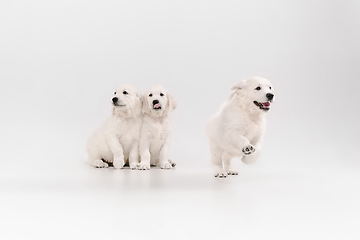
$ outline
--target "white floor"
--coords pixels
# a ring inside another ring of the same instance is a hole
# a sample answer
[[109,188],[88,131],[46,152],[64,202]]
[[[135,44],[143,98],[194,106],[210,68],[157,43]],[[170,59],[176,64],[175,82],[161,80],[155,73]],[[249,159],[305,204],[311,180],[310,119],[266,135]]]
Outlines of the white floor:
[[360,190],[360,176],[357,171],[349,169],[291,168],[262,168],[261,164],[249,166],[237,164],[241,174],[223,179],[213,177],[210,168],[189,168],[179,165],[173,170],[152,169],[148,171],[133,171],[129,169],[116,170],[112,169],[97,169],[80,164],[70,167],[46,166],[33,172],[36,166],[22,168],[10,172],[3,168],[0,175],[1,203],[1,239],[119,239],[126,236],[130,239],[213,239],[217,238],[256,239],[359,239]]

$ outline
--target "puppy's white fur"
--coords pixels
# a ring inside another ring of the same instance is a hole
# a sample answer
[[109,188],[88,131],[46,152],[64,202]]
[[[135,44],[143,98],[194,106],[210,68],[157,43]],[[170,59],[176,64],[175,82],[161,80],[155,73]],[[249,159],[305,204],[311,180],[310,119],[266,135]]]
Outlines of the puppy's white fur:
[[[270,105],[274,98],[270,99],[266,96],[272,96],[268,94],[275,94],[271,84],[267,79],[258,77],[253,77],[248,80],[244,80],[232,87],[233,92],[229,97],[221,106],[219,110],[209,121],[206,126],[206,130],[210,145],[211,159],[215,172],[215,177],[226,177],[228,174],[233,175],[239,174],[231,168],[231,163],[232,157],[240,157],[242,161],[247,164],[254,163],[260,155],[266,123],[265,115]],[[263,104],[255,104],[255,102]]]
[[144,113],[139,146],[141,161],[138,170],[149,170],[151,165],[156,165],[163,169],[169,169],[176,165],[168,159],[168,155],[172,137],[172,124],[171,119],[168,115],[169,111],[171,112],[175,110],[178,105],[170,93],[166,89],[158,85],[154,85],[145,92],[144,97],[143,109]]
[[[97,131],[95,131],[89,139],[87,144],[88,158],[89,163],[95,167],[108,167],[108,163],[112,163],[115,169],[121,168],[128,162],[131,169],[135,169],[139,161],[138,147],[140,135],[140,129],[142,121],[142,98],[141,93],[136,90],[132,85],[121,85],[115,91],[113,98],[112,114]],[[115,96],[119,100],[115,101]]]

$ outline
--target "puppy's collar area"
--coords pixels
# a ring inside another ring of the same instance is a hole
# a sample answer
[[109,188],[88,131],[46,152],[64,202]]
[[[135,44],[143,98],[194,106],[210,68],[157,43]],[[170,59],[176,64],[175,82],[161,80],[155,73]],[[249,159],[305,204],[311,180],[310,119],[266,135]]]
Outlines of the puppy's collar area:
[[261,103],[256,101],[252,102],[262,110],[266,111],[270,110],[270,102],[265,102]]

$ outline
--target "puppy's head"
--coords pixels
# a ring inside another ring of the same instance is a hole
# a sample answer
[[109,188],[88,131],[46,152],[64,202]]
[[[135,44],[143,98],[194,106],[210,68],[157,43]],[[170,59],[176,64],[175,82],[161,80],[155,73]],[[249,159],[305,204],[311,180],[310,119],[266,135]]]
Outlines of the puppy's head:
[[135,89],[132,85],[126,84],[118,87],[114,93],[114,96],[112,97],[113,113],[114,114],[124,115],[125,114],[129,117],[131,117],[131,115],[136,114],[140,111],[141,111],[142,101],[142,96],[140,92]]
[[265,112],[269,111],[271,103],[275,100],[274,90],[269,80],[259,77],[253,77],[247,80],[243,80],[239,83],[233,86],[230,90],[235,90],[235,93],[239,95],[244,104],[245,104],[260,111]]
[[169,111],[171,112],[175,110],[177,106],[176,102],[172,96],[166,89],[161,86],[157,85],[151,87],[145,92],[144,97],[143,109],[144,113],[150,114],[156,116],[161,116],[166,115]]

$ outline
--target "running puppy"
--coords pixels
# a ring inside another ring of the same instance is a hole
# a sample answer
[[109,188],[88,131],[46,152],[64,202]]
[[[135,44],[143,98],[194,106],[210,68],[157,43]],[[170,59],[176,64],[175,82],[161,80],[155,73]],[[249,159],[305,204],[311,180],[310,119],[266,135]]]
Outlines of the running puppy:
[[145,92],[144,97],[143,109],[144,113],[143,121],[141,129],[139,151],[140,149],[141,162],[138,168],[140,170],[149,170],[151,165],[155,165],[163,169],[170,169],[175,166],[175,163],[171,162],[168,158],[172,135],[172,124],[171,119],[168,115],[169,111],[172,112],[177,108],[177,104],[171,94],[166,89],[158,85],[153,86]]
[[215,177],[227,177],[227,175],[237,175],[238,173],[231,168],[231,159],[235,157],[240,157],[243,163],[249,164],[255,162],[259,156],[261,151],[263,136],[266,126],[265,114],[270,110],[270,106],[274,99],[274,90],[271,84],[267,79],[259,77],[253,77],[248,80],[243,80],[230,89],[235,91],[229,97],[222,105],[217,113],[211,118],[207,124],[206,129],[210,145],[211,159],[215,172]]
[[93,166],[99,168],[107,167],[111,164],[118,169],[123,167],[125,163],[129,163],[131,169],[136,169],[137,165],[139,162],[138,146],[140,135],[140,129],[142,121],[142,98],[141,93],[136,90],[132,85],[121,85],[116,90],[112,99],[112,114],[106,121],[89,139],[87,144],[88,158],[89,163]]

